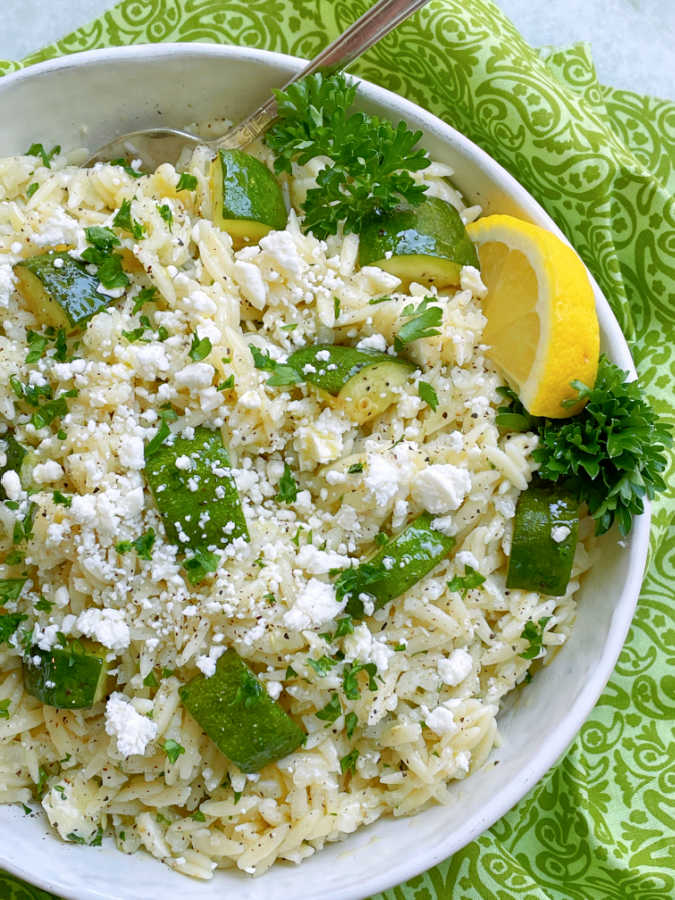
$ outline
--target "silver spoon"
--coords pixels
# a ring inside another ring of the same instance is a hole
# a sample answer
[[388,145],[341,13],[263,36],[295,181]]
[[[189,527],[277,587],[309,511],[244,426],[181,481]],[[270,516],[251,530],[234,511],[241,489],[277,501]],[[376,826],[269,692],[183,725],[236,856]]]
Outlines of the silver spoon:
[[[219,149],[243,149],[265,132],[277,116],[277,101],[272,97],[219,139],[207,141],[190,133],[168,128],[154,128],[127,133],[100,147],[88,160],[85,165],[131,157],[140,160],[143,168],[152,172],[164,162],[177,162],[183,150],[204,146],[210,148],[215,155]],[[332,73],[343,69],[356,59],[429,0],[380,0],[320,53],[300,72],[283,85],[282,90],[306,76],[319,70]]]

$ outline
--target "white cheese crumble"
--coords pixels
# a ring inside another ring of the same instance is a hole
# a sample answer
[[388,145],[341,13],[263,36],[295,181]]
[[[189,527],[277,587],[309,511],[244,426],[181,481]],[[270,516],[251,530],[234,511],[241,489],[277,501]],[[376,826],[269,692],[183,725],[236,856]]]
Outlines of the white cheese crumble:
[[63,469],[59,463],[53,460],[47,460],[46,462],[37,464],[32,471],[32,479],[38,484],[46,484],[57,480],[63,477],[64,473]]
[[382,335],[377,333],[361,339],[355,347],[360,350],[374,350],[384,352],[387,348],[387,343],[385,337]]
[[468,290],[475,298],[484,299],[487,295],[487,288],[483,282],[479,271],[475,266],[463,266],[460,271],[460,286],[463,291]]
[[311,578],[304,589],[299,593],[293,606],[285,612],[283,619],[284,623],[287,627],[300,630],[320,625],[335,618],[344,608],[346,600],[338,603],[333,586],[315,578]]
[[18,474],[13,470],[4,471],[0,481],[9,501],[19,501],[21,494],[21,483]]
[[434,464],[421,471],[414,480],[412,490],[413,497],[424,509],[433,514],[442,514],[457,510],[471,489],[471,476],[467,469],[448,464]]
[[106,609],[90,608],[79,614],[76,626],[82,634],[96,640],[104,646],[112,650],[121,651],[127,648],[130,642],[130,630],[124,619],[123,611],[115,609]]
[[341,569],[348,568],[351,564],[350,558],[333,551],[323,551],[311,545],[307,544],[301,548],[296,557],[296,564],[311,574],[326,574],[332,569]]
[[461,647],[452,652],[448,659],[443,658],[438,661],[438,673],[444,683],[453,687],[459,685],[471,672],[473,668],[473,660],[471,654]]
[[552,540],[557,543],[563,542],[570,534],[571,530],[568,526],[562,525],[558,525],[552,527],[550,532]]
[[126,757],[137,754],[144,754],[147,746],[157,735],[157,725],[146,716],[139,714],[124,693],[115,692],[109,698],[106,705],[105,722],[105,729],[107,734],[116,739],[118,752]]

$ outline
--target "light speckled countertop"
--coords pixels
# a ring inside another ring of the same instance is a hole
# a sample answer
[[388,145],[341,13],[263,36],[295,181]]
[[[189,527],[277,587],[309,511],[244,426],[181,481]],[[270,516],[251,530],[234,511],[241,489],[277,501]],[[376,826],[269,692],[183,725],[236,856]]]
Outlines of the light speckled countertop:
[[[590,41],[600,81],[617,87],[668,98],[675,99],[675,0],[496,0],[497,4],[512,20],[532,46],[562,45],[581,40]],[[114,0],[57,0],[48,4],[41,0],[3,0],[3,27],[0,33],[0,58],[18,59],[86,23],[114,5]]]

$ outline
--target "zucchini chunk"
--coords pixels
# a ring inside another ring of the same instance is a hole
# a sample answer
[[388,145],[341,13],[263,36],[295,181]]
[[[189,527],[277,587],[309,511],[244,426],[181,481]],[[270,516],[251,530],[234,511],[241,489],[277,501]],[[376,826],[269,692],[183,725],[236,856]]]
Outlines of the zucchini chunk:
[[302,375],[305,380],[337,398],[336,406],[355,422],[363,424],[381,413],[399,399],[395,389],[405,384],[410,373],[417,367],[409,361],[382,352],[362,350],[346,346],[320,344],[301,348],[288,357],[287,363]]
[[375,609],[379,609],[405,592],[429,573],[449,552],[455,544],[455,539],[432,528],[431,523],[434,517],[428,513],[424,513],[411,523],[400,533],[381,548],[377,554],[357,567],[343,571],[337,580],[335,586],[338,600],[347,598],[346,612],[354,618],[362,618],[365,613],[363,595],[373,602]]
[[256,772],[266,765],[291,753],[305,740],[306,734],[290,717],[280,705],[269,697],[264,686],[233,649],[229,649],[217,660],[215,673],[211,677],[198,676],[179,689],[180,696],[184,706],[221,752],[244,772]]
[[[4,454],[6,458],[5,462],[0,468],[0,478],[8,471],[12,470],[18,473],[23,483],[21,476],[22,465],[27,453],[26,449],[19,444],[11,433],[7,433],[0,441],[0,449]],[[7,499],[5,490],[0,483],[0,500]]]
[[531,591],[553,596],[560,596],[565,593],[571,573],[577,541],[579,519],[577,501],[561,487],[553,483],[547,484],[536,478],[520,496],[517,503],[512,541],[506,581],[506,587]]
[[67,252],[50,251],[15,264],[14,269],[18,282],[18,288],[28,308],[43,325],[72,332],[81,329],[90,318],[111,303],[111,298],[98,292],[99,278],[88,272],[85,263],[75,259]]
[[33,646],[23,665],[24,686],[26,691],[46,705],[65,709],[89,708],[99,702],[106,694],[108,665],[106,658],[106,649],[90,642],[74,640],[64,647],[56,646],[47,651]]
[[250,539],[234,477],[231,473],[229,456],[222,442],[221,434],[199,426],[191,439],[178,437],[171,445],[163,444],[146,459],[145,474],[170,540],[184,551],[215,550],[223,548],[239,537]]
[[465,265],[479,266],[478,254],[466,231],[458,212],[452,205],[436,197],[429,197],[416,207],[401,207],[386,215],[374,217],[366,223],[360,235],[359,250],[359,266],[374,265],[397,276],[406,284],[413,281],[442,288],[459,285],[461,268]]
[[287,212],[279,184],[271,171],[255,157],[239,150],[220,150],[211,167],[211,193],[214,223],[222,230],[227,231],[237,244],[255,243],[271,230],[284,230],[287,222]]

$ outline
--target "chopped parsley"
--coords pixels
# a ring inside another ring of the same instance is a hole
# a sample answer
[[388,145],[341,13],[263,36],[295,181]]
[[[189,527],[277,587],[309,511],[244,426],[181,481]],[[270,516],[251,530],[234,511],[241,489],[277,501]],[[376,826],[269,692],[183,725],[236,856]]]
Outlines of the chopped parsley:
[[321,709],[315,713],[316,717],[321,720],[330,723],[334,722],[341,714],[342,712],[340,701],[338,696],[335,692],[331,697],[330,701]]
[[194,361],[202,361],[212,352],[212,345],[208,336],[200,339],[196,333],[193,337],[189,353],[190,358]]
[[341,773],[344,774],[350,771],[355,773],[356,769],[356,764],[360,754],[359,753],[358,749],[355,748],[340,759],[340,763]]
[[176,193],[185,190],[195,190],[198,184],[198,180],[196,176],[186,172],[181,172],[176,188]]
[[400,328],[394,340],[394,347],[398,353],[409,343],[413,341],[434,336],[440,334],[440,328],[443,312],[440,306],[434,305],[437,301],[435,297],[425,297],[416,308],[410,303],[402,310],[401,316],[408,319]]
[[104,287],[108,289],[123,288],[127,287],[130,282],[122,267],[122,256],[118,253],[113,252],[113,248],[120,245],[120,240],[111,229],[101,226],[90,226],[85,229],[85,234],[91,246],[85,249],[81,255],[82,260],[97,266],[97,276]]
[[358,716],[352,710],[346,714],[345,719],[345,725],[347,737],[351,739],[358,723]]
[[138,313],[145,303],[152,302],[157,302],[157,289],[154,287],[147,287],[140,290],[134,301],[132,311],[133,315]]
[[47,613],[51,612],[53,607],[53,603],[47,600],[41,596],[39,600],[35,603],[34,608],[39,611],[47,612]]
[[27,198],[31,198],[36,191],[38,190],[39,186],[38,182],[33,182],[27,187],[26,192]]
[[428,383],[421,380],[418,385],[418,393],[420,398],[429,405],[433,412],[438,408],[438,397],[436,392],[432,386]]
[[28,329],[27,334],[27,342],[29,349],[25,359],[26,364],[31,364],[36,362],[44,356],[50,339],[45,335],[41,335]]
[[42,143],[33,143],[26,152],[26,155],[39,157],[46,168],[51,168],[51,162],[61,151],[60,145],[55,145],[50,151],[46,151]]
[[0,607],[8,602],[16,601],[19,597],[22,589],[27,579],[25,578],[12,578],[8,579],[0,579]]
[[171,764],[174,764],[180,755],[185,753],[185,748],[173,739],[167,739],[163,745],[163,749]]
[[171,434],[171,431],[167,422],[163,417],[158,430],[145,447],[144,454],[146,460],[156,453],[165,441]]
[[267,380],[267,384],[271,386],[283,386],[298,383],[304,381],[301,376],[295,369],[288,365],[279,363],[271,358],[269,354],[252,345],[248,345],[253,357],[255,368],[262,370],[269,371],[275,373]]
[[153,671],[150,671],[143,680],[143,685],[152,688],[156,688],[160,685],[156,678]]
[[531,620],[527,622],[520,636],[528,641],[529,645],[519,656],[522,658],[530,660],[538,656],[542,648],[543,641],[544,628],[551,616],[540,618],[536,624]]
[[142,177],[144,173],[140,169],[136,169],[132,167],[129,163],[127,159],[123,158],[117,158],[119,159],[112,160],[110,164],[113,165],[119,166],[124,169],[127,174],[136,179]]
[[7,643],[22,622],[27,619],[27,616],[19,613],[10,613],[0,616],[0,644]]
[[360,699],[360,691],[358,683],[358,674],[362,671],[366,672],[368,676],[368,686],[371,691],[377,690],[377,685],[375,681],[375,676],[377,672],[377,666],[373,663],[362,663],[358,662],[352,663],[346,662],[343,673],[343,690],[347,699],[356,700]]
[[72,505],[72,496],[68,496],[57,490],[55,490],[52,495],[53,500],[55,504],[65,506],[63,507],[70,508]]
[[217,386],[217,391],[221,392],[227,390],[234,388],[235,384],[235,379],[233,374],[232,374]]
[[131,214],[131,200],[128,199],[123,201],[113,220],[113,225],[122,229],[128,232],[137,240],[141,239],[145,234],[145,229],[143,225],[134,219]]
[[171,230],[173,223],[173,214],[171,208],[168,204],[164,204],[160,205],[157,205],[157,209],[161,217],[167,224]]
[[206,821],[206,817],[204,813],[200,810],[196,810],[191,816],[191,820],[202,823]]
[[9,705],[10,707],[11,698],[6,698],[0,701],[0,719],[10,719]]
[[461,593],[463,599],[465,600],[468,590],[478,587],[484,583],[486,578],[470,566],[466,564],[464,576],[455,575],[452,579],[447,582],[448,588],[452,591],[456,591]]
[[361,461],[350,465],[347,470],[348,474],[355,474],[362,473],[364,469],[364,465]]
[[298,492],[298,485],[294,478],[289,465],[285,462],[283,473],[279,482],[278,491],[275,499],[279,502],[293,503],[296,500]]
[[205,549],[198,549],[191,558],[184,560],[183,567],[187,573],[188,581],[192,584],[197,584],[204,580],[210,574],[217,570],[219,563],[219,557],[214,553]]
[[331,659],[325,655],[323,655],[318,659],[307,658],[306,663],[321,677],[325,677],[332,667],[338,664],[336,661]]
[[336,321],[339,319],[341,310],[341,302],[339,297],[335,296],[334,295],[333,300],[334,320]]
[[293,668],[290,664],[286,669],[285,678],[287,680],[298,676],[298,674]]
[[337,620],[336,625],[336,629],[334,633],[334,638],[338,638],[354,633],[354,628],[352,618],[349,614]]

